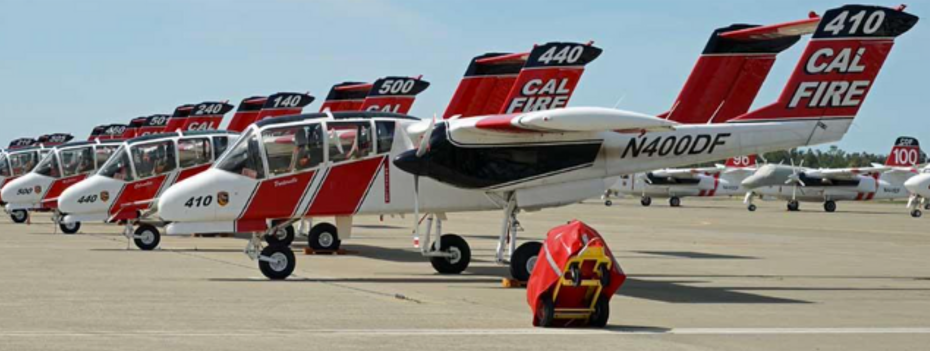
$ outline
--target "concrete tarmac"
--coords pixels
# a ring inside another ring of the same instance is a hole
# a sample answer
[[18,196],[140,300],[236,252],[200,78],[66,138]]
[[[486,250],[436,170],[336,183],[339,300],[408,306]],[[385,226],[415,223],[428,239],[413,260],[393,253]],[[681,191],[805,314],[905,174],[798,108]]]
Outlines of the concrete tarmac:
[[611,317],[608,329],[533,329],[524,289],[502,288],[501,279],[508,271],[492,261],[502,214],[495,212],[451,214],[443,229],[466,236],[475,256],[465,275],[439,276],[411,245],[412,218],[359,218],[352,239],[344,240],[343,247],[356,253],[344,256],[303,256],[304,241],[299,238],[294,246],[298,258],[296,274],[286,281],[275,282],[264,280],[255,263],[242,253],[247,241],[240,238],[163,237],[160,250],[145,252],[129,249],[117,226],[86,224],[77,235],[55,234],[48,215],[35,215],[31,225],[14,225],[8,217],[0,218],[0,350],[309,350],[520,349],[762,350],[926,350],[930,340],[930,218],[912,219],[901,204],[840,202],[837,213],[824,213],[819,204],[802,203],[802,212],[785,212],[783,202],[760,202],[758,212],[747,212],[740,201],[685,198],[681,208],[671,208],[659,199],[646,209],[636,199],[616,200],[611,208],[596,201],[521,215],[522,239],[542,239],[549,228],[577,218],[597,228],[607,239],[629,279],[611,302]]

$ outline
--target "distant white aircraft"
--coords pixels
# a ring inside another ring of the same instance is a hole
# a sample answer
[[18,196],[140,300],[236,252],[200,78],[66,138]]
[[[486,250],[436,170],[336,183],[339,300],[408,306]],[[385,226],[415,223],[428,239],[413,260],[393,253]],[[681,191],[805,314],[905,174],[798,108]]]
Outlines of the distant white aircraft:
[[912,217],[919,218],[922,214],[920,207],[923,207],[924,210],[930,210],[930,187],[930,165],[926,165],[923,169],[921,173],[910,178],[904,184],[905,187],[911,195],[908,204]]

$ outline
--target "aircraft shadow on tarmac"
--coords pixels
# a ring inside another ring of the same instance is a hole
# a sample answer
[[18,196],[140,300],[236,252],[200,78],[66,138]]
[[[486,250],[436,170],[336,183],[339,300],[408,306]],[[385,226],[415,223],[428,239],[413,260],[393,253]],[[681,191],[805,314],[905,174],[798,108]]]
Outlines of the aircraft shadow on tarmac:
[[670,303],[713,304],[727,304],[731,303],[746,304],[804,304],[813,302],[792,299],[773,297],[736,291],[745,288],[733,287],[703,287],[684,285],[688,283],[701,283],[697,281],[663,281],[645,280],[628,277],[622,288],[617,291],[617,295]]
[[690,251],[632,251],[634,252],[644,254],[676,257],[694,259],[758,259],[757,257],[720,254],[696,252]]

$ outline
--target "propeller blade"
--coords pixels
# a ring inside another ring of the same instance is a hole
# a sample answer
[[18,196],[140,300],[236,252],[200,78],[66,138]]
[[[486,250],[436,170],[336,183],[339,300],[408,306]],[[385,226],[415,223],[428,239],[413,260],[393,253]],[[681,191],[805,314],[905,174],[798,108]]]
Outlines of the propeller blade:
[[436,121],[436,117],[434,113],[434,117],[430,121],[430,123],[427,129],[421,137],[420,144],[416,153],[417,157],[422,157],[429,149],[429,141],[432,133],[435,126]]

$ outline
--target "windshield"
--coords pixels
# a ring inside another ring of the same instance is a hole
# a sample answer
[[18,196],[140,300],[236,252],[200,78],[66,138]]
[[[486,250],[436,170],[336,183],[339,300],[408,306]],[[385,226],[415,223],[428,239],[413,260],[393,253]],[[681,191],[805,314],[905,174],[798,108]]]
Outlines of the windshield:
[[6,154],[0,154],[0,177],[9,177],[10,175],[10,161],[7,161],[6,156]]
[[93,147],[91,146],[61,150],[59,152],[61,158],[62,170],[62,176],[67,177],[92,172],[95,168]]
[[323,162],[324,150],[322,127],[318,124],[288,127],[267,130],[262,133],[262,138],[269,168],[270,175],[280,175],[315,167]]
[[12,170],[13,176],[20,176],[29,172],[35,167],[38,160],[38,155],[36,151],[31,151],[27,152],[23,152],[11,154],[8,156]]
[[107,177],[112,178],[117,180],[130,181],[134,179],[131,169],[128,154],[126,151],[124,146],[120,146],[113,154],[105,164],[103,165],[98,174]]
[[185,168],[196,166],[212,162],[211,144],[209,138],[198,138],[196,139],[191,139],[179,140],[178,145],[178,152],[180,167]]
[[142,179],[170,172],[176,169],[176,160],[174,142],[171,140],[164,140],[164,141],[132,146],[132,158],[136,173],[137,178]]
[[226,171],[255,179],[260,179],[264,178],[264,170],[261,158],[258,139],[253,130],[238,140],[234,147],[225,153],[222,159],[218,161],[217,168]]
[[57,157],[56,153],[53,152],[48,154],[42,160],[36,167],[35,172],[38,174],[54,178],[60,177],[58,157]]
[[110,160],[110,156],[112,156],[121,147],[118,143],[117,145],[97,145],[96,151],[94,151],[95,155],[97,159],[97,167],[98,169]]

